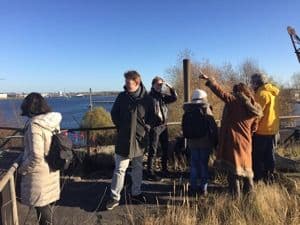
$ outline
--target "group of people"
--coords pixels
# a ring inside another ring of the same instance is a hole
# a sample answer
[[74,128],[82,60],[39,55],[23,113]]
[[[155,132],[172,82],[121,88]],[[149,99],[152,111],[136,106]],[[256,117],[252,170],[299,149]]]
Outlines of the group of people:
[[[236,196],[240,196],[241,192],[247,193],[253,189],[253,181],[263,180],[267,181],[272,180],[275,167],[275,156],[276,138],[279,131],[278,102],[279,89],[267,81],[265,76],[260,73],[256,73],[251,76],[251,88],[243,83],[235,84],[231,93],[227,92],[211,77],[201,74],[198,78],[206,80],[206,84],[211,90],[216,95],[225,103],[219,132],[212,114],[212,108],[207,99],[207,93],[203,90],[198,89],[194,91],[191,103],[184,104],[184,111],[201,111],[207,120],[207,125],[201,128],[207,130],[202,137],[187,137],[187,146],[191,153],[190,181],[191,191],[207,195],[208,177],[208,164],[209,156],[213,149],[216,149],[216,165],[225,170],[228,175],[229,191]],[[124,184],[125,174],[131,160],[132,163],[131,176],[132,180],[131,191],[132,198],[142,202],[144,197],[141,190],[144,152],[147,147],[147,133],[150,137],[147,166],[148,178],[159,179],[155,173],[153,156],[157,154],[158,144],[161,140],[162,154],[162,171],[167,171],[168,130],[167,125],[167,104],[176,101],[177,97],[175,90],[169,85],[171,95],[164,95],[161,90],[164,81],[159,76],[153,79],[151,93],[147,94],[141,80],[141,76],[135,71],[129,71],[124,74],[125,78],[124,91],[119,94],[113,106],[111,113],[112,119],[118,131],[115,155],[115,166],[111,186],[111,196],[106,206],[109,211],[118,206]],[[195,118],[195,126],[200,126]],[[200,187],[197,186],[200,178]]]
[[[203,137],[187,138],[187,146],[191,152],[191,160],[190,177],[191,189],[206,194],[208,181],[208,164],[209,154],[216,148],[217,164],[228,172],[228,180],[230,191],[235,194],[239,195],[242,188],[246,193],[253,188],[253,180],[272,179],[275,165],[274,153],[276,142],[276,135],[279,129],[278,106],[278,99],[279,89],[266,81],[266,77],[259,73],[251,75],[251,89],[244,83],[235,84],[231,93],[226,92],[216,80],[203,74],[198,77],[207,81],[206,85],[225,103],[220,130],[218,131],[213,115],[213,110],[207,99],[207,92],[199,89],[195,90],[192,97],[192,102],[184,104],[184,111],[200,110],[208,119],[208,125],[202,128],[209,130]],[[110,188],[110,198],[105,206],[109,211],[119,205],[127,168],[131,161],[131,191],[132,199],[143,201],[143,196],[141,188],[143,176],[143,158],[145,150],[148,150],[147,171],[147,178],[154,180],[160,179],[155,170],[155,163],[158,153],[159,142],[162,150],[162,172],[168,172],[168,130],[167,126],[168,114],[168,104],[177,101],[177,95],[175,89],[160,77],[155,77],[152,81],[152,90],[148,93],[142,82],[140,74],[136,71],[129,71],[124,74],[125,81],[124,90],[117,96],[111,111],[111,118],[117,129],[117,137],[115,145],[115,167]],[[40,224],[52,224],[51,204],[58,200],[60,194],[59,171],[51,171],[45,157],[49,152],[53,131],[60,130],[61,114],[57,112],[52,112],[45,99],[38,93],[30,93],[24,100],[21,106],[22,115],[29,118],[25,126],[23,159],[18,171],[22,175],[21,184],[21,201],[26,204],[36,209]],[[199,177],[201,181],[199,189],[198,184]]]

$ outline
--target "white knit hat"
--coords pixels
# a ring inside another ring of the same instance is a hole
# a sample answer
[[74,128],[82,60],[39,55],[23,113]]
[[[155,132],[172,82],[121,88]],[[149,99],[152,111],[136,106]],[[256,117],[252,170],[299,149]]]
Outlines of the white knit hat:
[[207,94],[204,90],[196,89],[193,93],[192,98],[192,102],[195,103],[199,103],[203,102],[203,100],[207,98]]

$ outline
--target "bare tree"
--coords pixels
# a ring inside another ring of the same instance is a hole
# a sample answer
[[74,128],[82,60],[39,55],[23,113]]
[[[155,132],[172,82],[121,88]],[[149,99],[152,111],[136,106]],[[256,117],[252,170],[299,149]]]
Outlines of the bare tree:
[[294,73],[291,78],[291,87],[294,89],[300,89],[300,72],[296,73]]
[[242,82],[248,85],[250,85],[250,79],[251,75],[255,73],[263,71],[259,68],[259,67],[257,62],[254,60],[249,58],[242,62],[239,68],[240,80]]

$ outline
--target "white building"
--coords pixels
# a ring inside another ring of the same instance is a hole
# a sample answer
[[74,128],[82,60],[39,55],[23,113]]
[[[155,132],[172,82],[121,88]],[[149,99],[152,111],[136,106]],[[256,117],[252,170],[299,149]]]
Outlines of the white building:
[[0,93],[0,99],[7,99],[7,94],[5,93]]

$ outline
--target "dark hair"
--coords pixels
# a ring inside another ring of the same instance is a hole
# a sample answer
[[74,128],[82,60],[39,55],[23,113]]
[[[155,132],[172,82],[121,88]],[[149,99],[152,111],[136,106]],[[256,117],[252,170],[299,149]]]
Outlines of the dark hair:
[[45,114],[52,111],[50,107],[48,105],[45,99],[38,93],[33,92],[26,96],[21,105],[21,109],[22,111],[21,115],[24,116],[31,117],[42,114]]
[[242,93],[252,100],[254,100],[254,96],[252,91],[247,85],[243,83],[240,83],[233,86],[233,92],[236,93]]
[[140,74],[136,71],[132,70],[133,71],[128,71],[124,73],[124,77],[127,79],[135,80],[135,81],[139,80],[140,82],[141,78]]
[[265,75],[261,73],[255,73],[251,75],[251,83],[252,83],[256,85],[259,87],[265,84],[266,82],[267,84],[267,79]]
[[161,77],[157,76],[155,77],[154,77],[152,81],[152,85],[153,85],[159,81],[162,80],[160,81],[164,81]]

